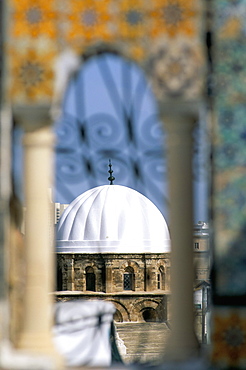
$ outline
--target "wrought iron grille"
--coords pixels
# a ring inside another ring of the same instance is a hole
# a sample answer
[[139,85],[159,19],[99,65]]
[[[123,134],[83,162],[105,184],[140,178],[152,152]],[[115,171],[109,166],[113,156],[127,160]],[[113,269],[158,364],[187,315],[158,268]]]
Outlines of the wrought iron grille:
[[64,102],[63,116],[55,126],[55,131],[57,135],[56,158],[56,201],[63,203],[69,203],[77,196],[90,188],[108,183],[108,159],[112,160],[115,179],[114,184],[124,185],[135,189],[145,195],[156,204],[166,217],[167,210],[166,167],[164,156],[165,144],[165,135],[158,117],[156,103],[144,74],[135,64],[115,54],[107,53],[91,57],[85,62],[80,71],[70,84]]
[[133,290],[133,274],[129,273],[125,273],[124,276],[124,290]]

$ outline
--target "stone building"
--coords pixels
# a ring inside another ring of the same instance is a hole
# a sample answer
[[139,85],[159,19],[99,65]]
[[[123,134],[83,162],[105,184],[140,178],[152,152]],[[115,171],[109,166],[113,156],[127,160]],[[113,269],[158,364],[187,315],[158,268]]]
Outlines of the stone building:
[[[115,320],[120,322],[137,321],[161,321],[169,319],[170,276],[170,241],[168,227],[162,215],[155,205],[147,198],[133,189],[118,185],[104,185],[89,190],[79,196],[67,207],[63,205],[56,204],[56,222],[62,212],[57,228],[56,250],[57,254],[57,300],[86,299],[104,299],[113,302],[116,308]],[[197,268],[197,282],[208,278],[208,224],[201,222],[196,225],[194,239],[194,257]]]
[[58,285],[57,300],[66,300],[79,298],[94,299],[105,299],[113,302],[117,310],[115,316],[115,321],[158,321],[167,319],[167,304],[170,291],[170,240],[167,225],[161,213],[151,201],[133,189],[118,185],[106,185],[90,189],[75,199],[66,209],[62,215],[58,225],[56,247],[58,263]]

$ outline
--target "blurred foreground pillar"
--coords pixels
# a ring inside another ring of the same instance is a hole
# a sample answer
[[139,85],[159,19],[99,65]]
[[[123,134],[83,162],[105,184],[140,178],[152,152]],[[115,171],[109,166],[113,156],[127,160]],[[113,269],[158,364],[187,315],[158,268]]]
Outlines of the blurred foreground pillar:
[[[8,256],[10,237],[10,209],[9,209],[11,193],[11,132],[12,116],[9,107],[0,104],[0,352],[3,343],[9,339],[9,320],[8,311],[9,307],[8,292],[8,282],[9,254]],[[1,357],[0,359],[0,368],[1,366]]]
[[[54,363],[60,363],[59,356],[55,353],[52,336],[53,315],[52,298],[50,294],[54,288],[54,272],[53,231],[51,227],[51,201],[49,198],[49,189],[52,185],[53,169],[53,158],[52,154],[54,139],[51,127],[41,125],[34,130],[25,132],[23,140],[24,150],[24,186],[26,213],[25,251],[26,267],[26,285],[23,299],[24,303],[24,317],[22,330],[18,344],[19,348],[31,353],[39,355],[46,355],[52,358]],[[35,124],[40,118],[39,114],[35,117],[34,110],[28,115],[22,115],[22,119],[26,119],[35,118]]]
[[171,332],[169,340],[166,350],[166,359],[172,361],[182,361],[198,355],[198,343],[194,329],[193,304],[193,281],[194,277],[193,254],[193,207],[192,176],[193,130],[196,116],[188,112],[177,112],[177,107],[173,107],[173,110],[162,116],[168,135],[168,157],[170,212],[170,229],[172,246],[171,255]]
[[26,259],[26,290],[24,299],[25,305],[25,316],[23,326],[23,331],[19,346],[29,350],[40,350],[52,348],[51,337],[51,299],[49,295],[53,288],[53,279],[52,274],[53,264],[50,241],[51,241],[49,224],[50,214],[48,194],[48,190],[51,185],[51,150],[53,143],[53,137],[49,128],[43,128],[24,135],[24,168],[26,217],[26,232],[25,237]]

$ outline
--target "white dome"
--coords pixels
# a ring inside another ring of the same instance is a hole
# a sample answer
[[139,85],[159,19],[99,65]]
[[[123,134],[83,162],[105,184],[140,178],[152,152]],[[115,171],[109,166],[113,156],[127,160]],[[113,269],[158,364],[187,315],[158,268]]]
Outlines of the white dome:
[[58,225],[57,236],[57,252],[78,253],[96,253],[101,252],[124,253],[162,253],[170,251],[170,239],[167,225],[163,216],[156,206],[147,198],[133,189],[119,185],[104,185],[89,190],[77,197],[68,207],[63,214]]

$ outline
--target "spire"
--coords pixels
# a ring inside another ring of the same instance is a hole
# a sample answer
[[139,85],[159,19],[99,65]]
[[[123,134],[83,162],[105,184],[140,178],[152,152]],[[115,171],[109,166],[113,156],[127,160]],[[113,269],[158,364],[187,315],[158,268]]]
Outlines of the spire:
[[112,168],[111,170],[112,166],[110,158],[109,160],[109,168],[110,168],[108,172],[110,175],[108,178],[109,182],[110,180],[110,185],[113,185],[113,181],[116,179],[114,178],[116,177],[112,176],[113,172]]

